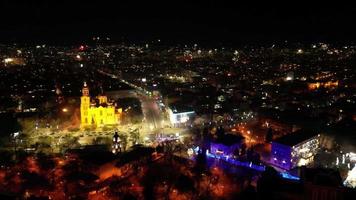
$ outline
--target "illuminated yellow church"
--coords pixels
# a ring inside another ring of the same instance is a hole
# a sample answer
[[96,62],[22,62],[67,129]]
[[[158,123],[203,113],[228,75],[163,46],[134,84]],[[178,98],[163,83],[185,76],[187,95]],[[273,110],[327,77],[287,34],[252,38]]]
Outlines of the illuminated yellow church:
[[100,94],[97,98],[91,99],[89,93],[89,89],[85,81],[82,91],[81,104],[80,108],[81,116],[81,127],[85,127],[91,125],[95,125],[99,127],[106,125],[114,125],[119,123],[121,118],[122,112],[122,108],[117,108],[113,101],[108,101],[107,96]]

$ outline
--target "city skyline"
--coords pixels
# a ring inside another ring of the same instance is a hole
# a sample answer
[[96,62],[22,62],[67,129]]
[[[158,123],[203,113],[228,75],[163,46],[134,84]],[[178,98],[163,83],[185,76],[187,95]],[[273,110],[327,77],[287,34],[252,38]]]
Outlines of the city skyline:
[[271,199],[340,200],[354,198],[356,193],[356,42],[355,37],[356,7],[345,4],[310,4],[299,2],[288,4],[266,2],[246,4],[223,1],[117,1],[16,1],[0,1],[0,199],[50,199],[58,200],[77,199],[100,200],[226,200],[230,199],[253,200]]
[[161,2],[140,2],[122,1],[116,3],[111,1],[92,2],[60,1],[55,2],[37,1],[22,2],[4,1],[0,3],[3,9],[0,20],[2,27],[0,33],[3,39],[1,42],[41,42],[59,44],[76,44],[89,40],[94,36],[111,37],[115,42],[128,41],[134,42],[141,41],[162,39],[162,42],[173,44],[177,42],[212,44],[239,45],[254,43],[266,43],[281,42],[288,40],[295,42],[354,42],[355,29],[353,25],[356,19],[355,8],[347,4],[313,4],[301,2],[289,4],[271,3],[252,3],[242,4],[216,1],[196,2],[185,1]]

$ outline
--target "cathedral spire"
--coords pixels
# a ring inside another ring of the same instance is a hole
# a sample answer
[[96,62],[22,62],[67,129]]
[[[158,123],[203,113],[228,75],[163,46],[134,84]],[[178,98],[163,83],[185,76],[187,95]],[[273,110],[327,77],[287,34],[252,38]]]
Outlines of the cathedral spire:
[[104,91],[102,86],[100,86],[100,89],[101,95],[104,95]]
[[82,89],[82,92],[83,96],[89,96],[89,89],[86,82],[85,81]]

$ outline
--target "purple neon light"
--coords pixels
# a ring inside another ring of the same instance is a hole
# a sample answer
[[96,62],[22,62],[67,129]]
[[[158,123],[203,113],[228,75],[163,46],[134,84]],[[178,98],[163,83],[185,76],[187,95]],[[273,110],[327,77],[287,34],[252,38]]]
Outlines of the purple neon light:
[[[253,169],[257,171],[265,171],[265,166],[263,165],[256,165],[251,162],[245,162],[239,161],[229,157],[230,156],[223,156],[209,153],[207,149],[206,154],[207,156],[211,158],[223,160],[231,164],[238,166],[247,167]],[[294,180],[299,181],[300,179],[299,177],[295,176],[292,175],[287,172],[280,172],[281,176],[286,179]],[[198,147],[193,150],[197,153],[199,152],[199,147]]]

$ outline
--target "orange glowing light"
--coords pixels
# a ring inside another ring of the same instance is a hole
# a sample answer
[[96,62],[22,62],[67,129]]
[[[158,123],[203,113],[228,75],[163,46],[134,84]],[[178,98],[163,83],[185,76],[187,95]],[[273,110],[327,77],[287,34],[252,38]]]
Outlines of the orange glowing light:
[[339,81],[329,81],[327,82],[323,82],[309,83],[308,85],[308,89],[311,90],[316,90],[320,88],[323,88],[330,89],[338,87],[339,83]]

